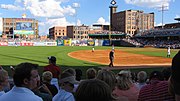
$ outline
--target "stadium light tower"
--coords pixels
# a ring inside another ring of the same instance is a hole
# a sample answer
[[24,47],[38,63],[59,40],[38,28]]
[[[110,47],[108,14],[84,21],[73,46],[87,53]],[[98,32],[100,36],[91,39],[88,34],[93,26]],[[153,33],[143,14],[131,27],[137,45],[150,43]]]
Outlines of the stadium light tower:
[[110,8],[110,20],[109,31],[110,31],[109,35],[110,45],[111,43],[111,30],[112,32],[114,28],[113,25],[113,14],[116,13],[117,8],[116,3],[116,1],[115,0],[111,0],[109,8]]
[[169,6],[165,6],[163,3],[161,8],[160,6],[159,8],[161,9],[158,11],[162,12],[162,29],[164,25],[163,26],[164,22],[164,11],[167,11],[167,7]]
[[77,25],[78,27],[77,22],[78,22],[77,19],[77,8],[81,7],[80,6],[80,4],[78,3],[73,3],[73,8],[75,8],[75,38],[77,41],[77,33],[78,35],[77,30],[78,32],[78,28]]

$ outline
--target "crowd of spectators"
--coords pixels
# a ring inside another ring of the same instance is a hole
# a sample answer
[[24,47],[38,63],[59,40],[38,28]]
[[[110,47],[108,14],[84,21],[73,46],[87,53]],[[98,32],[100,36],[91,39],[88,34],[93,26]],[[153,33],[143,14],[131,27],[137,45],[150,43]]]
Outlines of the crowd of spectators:
[[137,36],[148,37],[161,36],[179,36],[180,34],[180,28],[175,28],[177,29],[162,29],[156,30],[158,29],[144,31],[140,33],[137,34]]
[[[38,65],[30,63],[19,63],[13,71],[13,77],[14,85],[9,87],[8,78],[8,72],[0,66],[0,101],[176,101],[180,101],[179,96],[179,78],[178,80],[179,74],[179,62],[180,51],[173,59],[172,68],[165,68],[161,71],[152,71],[149,75],[145,71],[141,71],[133,73],[129,70],[123,69],[125,70],[120,70],[117,74],[110,70],[102,69],[97,71],[96,69],[90,68],[86,71],[86,75],[85,79],[81,79],[82,73],[80,69],[76,70],[72,68],[68,68],[62,72],[59,66],[58,68],[54,62],[52,65],[52,61],[56,62],[56,58],[52,56],[48,57],[49,65],[44,68],[44,71],[40,77],[38,71]],[[58,83],[58,88],[56,83],[51,82],[54,77]]]
[[95,32],[95,34],[126,34],[124,32],[116,31],[102,30],[104,31]]

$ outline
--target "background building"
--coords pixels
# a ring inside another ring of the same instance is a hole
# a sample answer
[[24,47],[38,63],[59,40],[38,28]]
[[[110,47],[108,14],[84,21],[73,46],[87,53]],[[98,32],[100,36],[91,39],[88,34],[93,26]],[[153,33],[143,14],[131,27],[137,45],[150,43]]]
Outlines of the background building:
[[89,26],[82,25],[80,26],[67,26],[67,37],[74,39],[88,39],[89,38],[88,35],[89,31],[88,33],[89,29]]
[[2,35],[4,35],[10,38],[35,38],[39,36],[38,31],[39,33],[38,26],[38,21],[34,19],[28,18],[3,18],[2,21]]
[[59,38],[63,38],[67,36],[67,34],[66,27],[55,26],[49,29],[49,38],[54,39],[55,39],[55,40]]
[[[137,10],[127,10],[119,12],[115,12],[116,10],[113,10],[115,9],[116,9],[116,7],[112,10],[110,10],[114,12],[112,14],[111,29],[113,31],[119,31],[130,34],[130,36],[133,36],[140,31],[148,30],[149,29],[153,29],[154,27],[154,13],[144,13],[143,11]],[[109,8],[111,9],[113,8],[111,8]]]

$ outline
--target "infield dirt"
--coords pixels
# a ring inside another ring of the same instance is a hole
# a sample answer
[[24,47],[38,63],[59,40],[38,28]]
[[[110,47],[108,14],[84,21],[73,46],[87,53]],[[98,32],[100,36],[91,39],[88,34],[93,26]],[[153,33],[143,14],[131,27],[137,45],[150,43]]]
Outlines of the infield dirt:
[[[165,66],[169,67],[171,64],[172,59],[170,58],[156,57],[143,55],[139,54],[135,54],[126,52],[119,50],[115,50],[115,54],[114,66],[117,67],[132,67],[134,66],[139,67],[150,66],[148,67],[159,66]],[[106,65],[108,65],[110,61],[109,60],[109,54],[110,50],[97,50],[94,52],[93,52],[90,50],[82,50],[78,51],[72,52],[68,54],[69,56],[77,59],[87,61],[101,64]]]

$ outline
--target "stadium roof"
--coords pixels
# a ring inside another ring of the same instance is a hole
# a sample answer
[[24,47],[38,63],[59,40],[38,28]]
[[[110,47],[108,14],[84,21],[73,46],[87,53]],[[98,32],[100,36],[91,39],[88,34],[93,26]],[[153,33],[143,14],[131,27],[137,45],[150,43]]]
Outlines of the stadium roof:
[[180,18],[175,18],[174,20],[180,21]]

